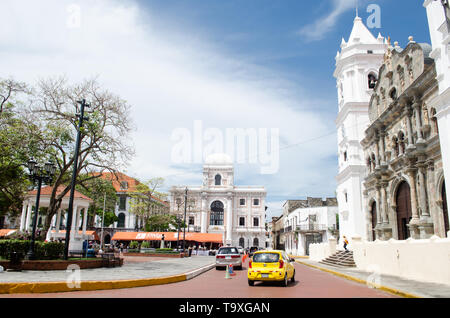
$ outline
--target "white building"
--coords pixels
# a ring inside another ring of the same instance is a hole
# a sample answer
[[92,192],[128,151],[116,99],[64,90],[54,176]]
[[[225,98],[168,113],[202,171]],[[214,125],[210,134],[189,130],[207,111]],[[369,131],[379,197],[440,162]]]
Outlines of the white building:
[[[450,185],[450,51],[450,6],[448,1],[425,0],[423,5],[426,9],[432,46],[432,50],[430,57],[434,59],[439,90],[438,96],[432,101],[430,101],[430,107],[436,108],[436,115],[439,131],[440,144],[444,173],[444,186],[442,192],[446,198],[441,204],[446,209],[450,200],[450,195],[448,190]],[[450,232],[447,236],[450,237]]]
[[[186,220],[190,228],[197,228],[202,233],[220,233],[224,236],[223,244],[247,247],[256,246],[265,248],[266,241],[265,218],[265,202],[266,192],[263,186],[234,186],[234,168],[231,158],[223,153],[207,156],[203,169],[203,185],[197,186],[188,186],[187,215]],[[173,186],[170,191],[170,211],[174,214],[184,215],[185,186]]]
[[309,244],[316,243],[328,242],[328,240],[333,234],[337,227],[336,216],[338,212],[337,202],[335,198],[327,198],[325,201],[320,198],[311,198],[309,197],[305,200],[289,200],[283,205],[285,246],[285,251],[290,254],[300,256],[309,255]]
[[348,41],[342,39],[341,50],[336,57],[336,68],[334,73],[337,83],[339,112],[336,121],[336,125],[338,133],[338,151],[339,171],[337,177],[337,199],[339,208],[340,224],[340,238],[345,234],[348,238],[356,234],[366,239],[366,218],[365,205],[363,201],[363,183],[366,172],[366,164],[362,147],[360,142],[364,137],[364,132],[369,123],[368,112],[368,106],[374,85],[378,77],[378,72],[383,60],[386,47],[386,42],[380,33],[376,39],[363,23],[361,18],[357,16],[354,20],[353,28]]

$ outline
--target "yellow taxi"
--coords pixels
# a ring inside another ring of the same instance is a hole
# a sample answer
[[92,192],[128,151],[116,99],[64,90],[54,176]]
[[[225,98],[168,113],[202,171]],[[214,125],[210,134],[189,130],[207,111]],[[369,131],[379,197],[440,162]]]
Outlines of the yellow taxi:
[[253,286],[256,281],[279,281],[283,283],[283,286],[288,286],[289,280],[295,283],[295,276],[294,259],[289,258],[286,252],[278,250],[264,250],[262,251],[256,251],[249,261],[248,272],[248,282],[249,286]]

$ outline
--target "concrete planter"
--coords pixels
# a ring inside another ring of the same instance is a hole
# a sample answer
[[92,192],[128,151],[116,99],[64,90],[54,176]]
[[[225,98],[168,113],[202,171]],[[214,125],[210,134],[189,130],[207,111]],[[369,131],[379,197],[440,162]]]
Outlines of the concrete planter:
[[[61,260],[37,260],[33,261],[27,260],[23,260],[22,265],[22,270],[66,270],[69,265],[73,264],[78,265],[80,269],[97,268],[103,267],[104,263],[102,259],[97,258],[90,260],[67,260],[69,261]],[[9,261],[7,260],[5,261],[0,261],[0,266],[3,266],[5,270],[9,268]],[[120,266],[124,265],[123,264],[123,259],[120,260]]]

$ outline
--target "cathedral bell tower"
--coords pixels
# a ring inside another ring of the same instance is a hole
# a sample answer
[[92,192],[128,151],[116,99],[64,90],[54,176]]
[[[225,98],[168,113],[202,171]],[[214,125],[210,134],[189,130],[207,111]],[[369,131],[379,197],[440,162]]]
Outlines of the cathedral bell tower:
[[371,95],[377,81],[379,68],[382,63],[387,43],[380,33],[376,39],[365,25],[360,17],[356,16],[350,36],[347,42],[343,38],[341,44],[341,50],[336,53],[336,68],[334,74],[336,79],[338,95],[338,105],[339,109],[336,121],[338,140],[338,154],[339,172],[336,178],[337,182],[337,197],[339,209],[340,237],[344,235],[351,238],[354,234],[366,239],[366,209],[363,198],[363,184],[366,171],[366,166],[363,149],[360,142],[364,137],[364,132],[369,125],[368,108]]

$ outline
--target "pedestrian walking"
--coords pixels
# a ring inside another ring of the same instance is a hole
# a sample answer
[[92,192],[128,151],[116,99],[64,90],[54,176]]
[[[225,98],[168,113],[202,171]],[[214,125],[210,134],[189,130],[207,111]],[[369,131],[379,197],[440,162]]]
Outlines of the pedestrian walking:
[[189,246],[188,251],[189,255],[188,253],[189,257],[191,257],[192,252],[192,248],[193,247]]
[[347,246],[349,243],[346,237],[347,236],[343,236],[344,248],[347,253],[348,251]]

